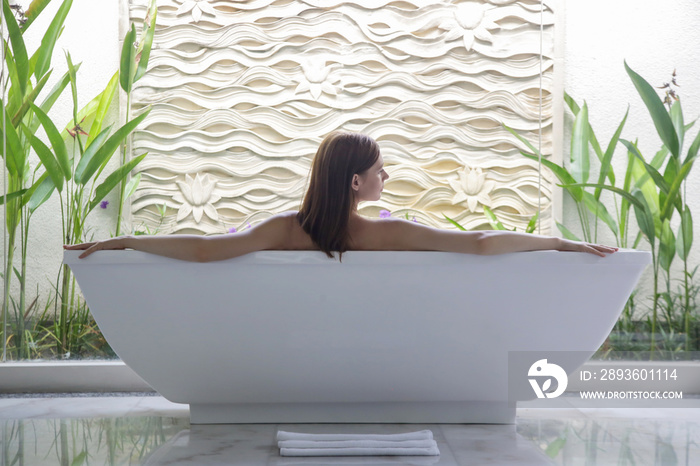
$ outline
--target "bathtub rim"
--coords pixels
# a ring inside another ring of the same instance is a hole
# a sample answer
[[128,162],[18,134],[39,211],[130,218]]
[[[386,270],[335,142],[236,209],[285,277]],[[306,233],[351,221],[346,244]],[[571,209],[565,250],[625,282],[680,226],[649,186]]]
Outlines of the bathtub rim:
[[204,263],[186,261],[135,250],[117,250],[99,251],[84,259],[77,258],[83,251],[64,251],[63,263],[67,265],[133,264],[185,263],[196,264],[209,264],[236,263],[242,265],[280,265],[284,264],[311,265],[424,265],[442,265],[468,262],[477,263],[505,263],[509,264],[537,262],[539,264],[593,264],[597,265],[652,264],[651,252],[628,249],[621,249],[613,254],[601,257],[588,253],[549,250],[520,252],[495,255],[480,255],[435,251],[349,251],[343,254],[342,262],[328,257],[324,253],[314,250],[267,250],[254,252],[226,260]]

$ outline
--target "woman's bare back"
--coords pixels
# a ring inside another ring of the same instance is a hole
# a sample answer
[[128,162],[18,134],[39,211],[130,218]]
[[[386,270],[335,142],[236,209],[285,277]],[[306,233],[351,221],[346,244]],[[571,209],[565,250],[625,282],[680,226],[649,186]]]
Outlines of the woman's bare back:
[[[381,249],[382,227],[380,219],[375,220],[364,218],[358,215],[352,215],[349,220],[348,229],[350,236],[350,250],[374,250]],[[283,249],[298,250],[317,250],[319,249],[313,242],[311,238],[301,227],[296,217],[297,212],[286,212],[282,215],[288,220],[288,242]]]

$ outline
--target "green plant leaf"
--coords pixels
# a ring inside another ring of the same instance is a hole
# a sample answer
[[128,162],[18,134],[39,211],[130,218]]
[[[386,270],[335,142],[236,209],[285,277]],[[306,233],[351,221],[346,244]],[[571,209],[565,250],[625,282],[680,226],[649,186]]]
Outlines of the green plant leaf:
[[[43,101],[39,106],[44,113],[48,114],[56,101],[60,96],[69,82],[71,81],[67,71],[54,86]],[[40,123],[37,119],[33,119],[29,127],[32,132],[35,132],[38,128]]]
[[609,213],[604,205],[589,192],[584,191],[583,196],[584,203],[590,212],[605,223],[615,235],[617,237],[619,234],[618,225]]
[[589,150],[588,151],[590,136],[588,117],[588,109],[585,101],[583,106],[575,119],[572,131],[571,148],[570,156],[571,164],[571,176],[578,182],[584,183],[588,181],[589,171],[590,171]]
[[[619,139],[629,113],[629,105],[621,122],[618,126],[608,145],[605,153],[601,161],[601,165],[600,174],[598,180],[598,184],[603,184],[606,176],[609,178],[611,186],[615,184],[615,177],[613,168],[611,164],[611,161],[618,143]],[[594,193],[595,198],[599,200],[602,190],[596,189]]]
[[673,208],[678,206],[678,196],[681,185],[690,172],[697,154],[696,156],[684,162],[669,189],[669,193],[665,202],[661,207],[661,219],[670,218]]
[[566,443],[566,438],[558,437],[547,446],[545,452],[551,459],[557,456]]
[[693,231],[692,214],[687,204],[683,210],[677,236],[676,247],[677,254],[682,260],[686,261],[689,255],[693,240]]
[[502,126],[530,149],[532,153],[543,158],[539,152],[529,141],[514,130],[506,125],[502,123]]
[[23,97],[22,92],[17,90],[21,88],[17,71],[17,67],[11,50],[7,42],[3,40],[3,44],[5,48],[5,63],[7,67],[7,73],[9,77],[11,85],[7,93],[8,101],[6,108],[7,114],[14,114],[21,104]]
[[[70,180],[71,176],[71,168],[69,158],[65,144],[59,131],[45,112],[38,107],[33,105],[32,108],[34,112],[44,129],[51,144],[57,160],[63,173],[64,180]],[[59,186],[59,192],[61,189]]]
[[538,211],[530,220],[526,228],[526,233],[532,233],[536,230],[537,222],[539,218],[540,212]]
[[[141,173],[137,173],[135,176],[130,179],[125,188],[124,199],[128,199],[136,190],[141,179]],[[406,218],[408,221],[408,213],[406,213]]]
[[671,265],[676,253],[675,237],[671,228],[669,219],[665,219],[662,224],[661,230],[661,234],[659,239],[660,243],[659,252],[659,264],[664,270],[669,271]]
[[17,191],[10,193],[9,193],[5,196],[0,196],[0,205],[4,204],[6,200],[9,201],[18,197],[21,197],[27,190],[28,189],[24,189]]
[[[118,147],[125,151],[126,149],[126,144],[125,140],[129,137],[130,133],[135,129],[135,125],[131,131],[126,132],[124,137],[119,143]],[[109,160],[108,157],[101,165],[97,172],[97,176],[98,178],[105,168]],[[121,158],[120,163],[125,163],[125,157]],[[146,113],[150,112],[151,108],[150,107],[146,109]],[[123,189],[120,189],[120,194],[122,195]],[[123,196],[121,201],[123,202]],[[121,154],[124,155],[123,151]]]
[[[630,205],[630,201],[622,196],[620,203],[620,215],[619,213],[620,225],[621,245],[626,246],[627,223]],[[631,188],[633,168],[636,162],[636,157],[628,151],[627,156],[627,165],[622,190],[625,192],[630,192],[630,186]]]
[[[533,160],[540,162],[554,173],[561,182],[567,185],[575,185],[577,182],[566,169],[542,157],[538,150],[526,139],[520,135],[511,128],[504,124],[502,126],[528,147],[533,153],[529,153],[522,151],[519,152],[524,156]],[[582,201],[581,188],[574,187],[567,190],[577,203]]]
[[88,138],[86,142],[88,146],[101,131],[103,123],[117,90],[118,72],[115,72],[105,88],[99,95],[99,102],[92,125],[91,125]]
[[142,37],[139,47],[141,50],[137,53],[136,58],[138,64],[133,81],[136,82],[145,74],[147,68],[155,32],[157,11],[156,2],[152,0],[148,13],[145,19],[144,26],[145,32]]
[[33,0],[29,6],[25,11],[25,16],[26,20],[21,28],[24,33],[34,21],[44,9],[50,2],[52,0]]
[[34,74],[37,80],[49,69],[56,41],[60,34],[71,6],[73,0],[64,0],[54,17],[42,39],[40,47],[37,52],[36,64],[34,70]]
[[666,166],[663,177],[666,183],[670,186],[678,173],[679,167],[679,163],[678,159],[670,158]]
[[[589,133],[590,143],[594,150],[599,160],[602,161],[603,159],[603,153],[599,143],[595,134],[592,127],[589,121]],[[564,92],[564,99],[567,105],[575,117],[578,116],[581,109],[579,105],[575,101],[568,93]],[[614,184],[614,180],[611,180],[611,184]]]
[[23,193],[22,198],[21,205],[23,206],[27,203],[40,185],[44,180],[49,179],[50,183],[53,184],[49,177],[47,172],[44,172],[34,183],[30,188],[26,189],[24,195]]
[[[562,184],[561,186],[565,188],[576,202],[582,202],[583,190],[579,187],[579,183],[572,177],[566,169],[546,159],[542,158],[541,161],[543,165],[551,170],[555,174]],[[536,155],[526,153],[521,151],[521,155],[522,155],[533,160],[538,160]]]
[[[650,163],[650,165],[658,171],[664,163],[668,157],[669,153],[668,149],[664,145],[655,155]],[[638,144],[636,142],[634,146],[638,148]]]
[[51,151],[41,140],[34,135],[29,135],[30,142],[36,153],[52,180],[55,187],[61,192],[63,188],[63,184],[64,178],[61,167]]
[[[91,116],[94,116],[99,104],[99,100],[100,94],[94,98],[79,111],[77,113],[77,120],[81,121],[85,120],[86,122],[90,120]],[[70,120],[65,127],[61,132],[62,137],[65,142],[75,139],[67,132],[75,126],[73,120]]]
[[565,238],[576,241],[582,241],[575,234],[568,229],[562,224],[558,222],[555,222],[557,227],[563,235]]
[[443,214],[443,215],[448,222],[449,222],[460,230],[462,231],[466,231],[467,230],[454,220],[450,218]]
[[[120,128],[107,140],[103,144],[101,138],[103,131],[86,150],[76,169],[75,176],[76,182],[84,185],[90,179],[100,166],[108,160],[113,154],[123,139],[136,128],[136,126],[150,113],[149,109],[128,122]],[[94,153],[90,150],[98,141],[99,140],[98,148]]]
[[684,161],[684,165],[690,159],[694,159],[697,155],[700,148],[700,131],[699,131],[690,148],[687,155],[686,159]]
[[493,212],[489,207],[484,205],[483,207],[484,213],[489,223],[494,230],[507,230],[507,228],[501,223]]
[[641,240],[643,237],[643,235],[641,231],[638,231],[634,241],[633,244],[632,249],[637,249]]
[[29,80],[29,62],[26,47],[19,27],[14,15],[9,6],[9,0],[3,0],[3,13],[10,41],[12,45],[12,49],[21,96],[25,96]]
[[87,457],[87,451],[83,450],[81,453],[74,457],[73,462],[72,460],[71,466],[81,466],[84,464]]
[[638,202],[637,203],[633,203],[637,222],[641,231],[647,239],[652,247],[654,247],[655,241],[655,229],[654,220],[651,212],[641,191],[635,189],[634,196]]
[[133,83],[136,70],[135,58],[136,52],[135,44],[136,38],[136,33],[135,26],[132,22],[131,28],[127,33],[123,42],[121,55],[119,75],[120,85],[126,93],[130,93]]
[[632,165],[633,178],[637,180],[636,181],[633,187],[629,192],[633,192],[637,190],[641,191],[654,218],[660,218],[660,206],[656,184],[653,181],[641,161],[635,156],[633,156]]
[[118,185],[119,185],[147,154],[147,152],[131,160],[111,173],[95,190],[95,195],[88,208],[88,212],[94,209],[102,200],[106,196]]
[[26,94],[22,104],[13,117],[11,123],[13,126],[17,127],[26,114],[29,109],[38,95],[42,90],[50,76],[51,73],[46,73],[42,78],[40,82],[27,94]]
[[593,148],[596,155],[599,161],[602,162],[604,155],[592,127],[589,122],[588,130],[589,132],[589,143]]
[[66,49],[65,54],[67,63],[71,86],[72,95],[73,103],[73,125],[70,126],[72,127],[81,123],[77,118],[78,99],[77,94],[77,71],[75,66],[73,64],[70,54]]
[[681,151],[683,147],[684,139],[686,128],[684,124],[684,119],[682,111],[681,103],[680,99],[673,102],[669,113],[673,124],[673,125],[678,137],[679,151],[679,156]]
[[673,157],[678,158],[680,149],[678,143],[679,140],[672,121],[661,100],[651,85],[638,74],[631,69],[625,61],[624,64],[625,68],[640,96],[645,104],[654,123],[656,129],[662,141],[666,145]]
[[662,175],[651,165],[646,162],[643,157],[639,152],[636,146],[627,140],[621,139],[620,141],[624,144],[631,153],[640,161],[659,189],[667,195],[670,189],[668,184]]
[[86,174],[87,170],[91,167],[88,166],[95,157],[95,155],[104,144],[109,137],[109,135],[112,125],[110,125],[101,132],[85,150],[75,170],[74,179],[79,184],[85,185],[92,175],[92,173]]
[[31,212],[33,212],[51,197],[55,186],[52,180],[48,175],[49,174],[45,172],[42,176],[27,193],[29,196],[24,198],[25,202],[28,202],[28,206]]
[[[652,208],[656,215],[660,209],[659,197],[657,191],[657,187],[639,159],[628,151],[628,153],[632,160],[628,160],[628,170],[631,166],[632,176],[635,180],[634,187],[642,190],[648,203]],[[661,167],[670,153],[664,145],[655,155],[650,164],[653,168],[657,170]],[[638,149],[636,140],[634,146]],[[629,188],[625,191],[632,192]]]
[[642,209],[646,204],[639,203],[636,197],[630,193],[619,188],[613,186],[605,185],[601,185],[593,183],[577,183],[571,186],[567,185],[558,185],[564,188],[577,187],[581,188],[586,187],[601,187],[601,189],[608,190],[620,195],[621,196],[626,199],[632,204]]
[[574,115],[576,116],[580,110],[580,107],[575,101],[568,93],[564,92],[564,98],[565,102]]
[[[675,158],[671,157],[668,161],[663,176],[666,183],[670,186],[673,182],[678,174],[679,168],[679,160]],[[659,200],[661,205],[665,204],[667,197],[666,193],[660,191],[659,196]]]
[[[7,143],[7,150],[9,151],[9,155],[4,153],[4,147],[0,143],[0,152],[4,158],[8,170],[10,174],[20,179],[23,179],[25,171],[26,161],[26,154],[20,142],[19,136],[13,125],[6,125],[5,132]],[[7,113],[5,117],[7,122],[11,121]],[[2,129],[0,129],[0,134],[2,134]]]

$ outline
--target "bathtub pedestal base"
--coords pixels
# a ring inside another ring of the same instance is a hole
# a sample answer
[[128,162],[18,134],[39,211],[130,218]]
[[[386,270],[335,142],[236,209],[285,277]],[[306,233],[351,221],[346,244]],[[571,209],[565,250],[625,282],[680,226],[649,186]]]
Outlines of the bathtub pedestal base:
[[387,403],[260,403],[238,404],[190,404],[190,419],[192,424],[295,423],[397,423],[498,424],[513,424],[515,419],[515,406],[504,402],[474,401],[460,402]]

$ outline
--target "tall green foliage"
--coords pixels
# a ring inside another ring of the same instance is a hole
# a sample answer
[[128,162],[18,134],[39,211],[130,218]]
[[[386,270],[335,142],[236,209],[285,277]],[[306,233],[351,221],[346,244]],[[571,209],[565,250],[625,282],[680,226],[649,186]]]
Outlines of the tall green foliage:
[[[695,272],[689,272],[687,262],[692,244],[692,215],[682,191],[682,187],[692,168],[700,147],[700,131],[695,137],[683,159],[683,150],[686,134],[694,124],[685,125],[680,99],[668,102],[668,110],[651,85],[625,63],[625,69],[647,110],[663,145],[650,161],[642,155],[637,143],[620,137],[629,113],[628,108],[604,153],[589,123],[587,105],[580,106],[567,94],[564,99],[575,118],[572,130],[570,157],[568,167],[558,165],[546,159],[523,137],[511,129],[505,127],[528,147],[531,152],[520,151],[525,157],[540,161],[555,174],[576,205],[585,241],[597,241],[597,228],[599,223],[607,225],[616,239],[617,245],[624,248],[629,247],[628,236],[632,210],[639,230],[631,246],[636,248],[643,237],[652,249],[654,280],[651,326],[651,352],[655,350],[655,336],[657,332],[659,299],[664,298],[667,304],[671,304],[671,265],[676,255],[684,261],[683,319],[686,336],[690,333],[692,287],[689,281]],[[627,149],[627,164],[622,186],[615,185],[617,180],[611,161],[618,142]],[[589,183],[590,160],[589,147],[593,149],[600,163],[600,170],[597,182]],[[615,217],[610,214],[599,199],[603,189],[619,195],[614,199]],[[577,236],[561,224],[556,224],[564,235],[571,239],[580,240]],[[663,294],[659,289],[660,271],[665,272],[667,288]],[[677,211],[680,224],[676,235],[670,226]],[[629,302],[624,316],[631,321]],[[686,350],[690,350],[690,338],[686,342]]]
[[[131,95],[134,83],[143,77],[146,71],[155,32],[157,11],[155,1],[153,0],[147,13],[139,41],[136,41],[136,31],[133,25],[124,39],[120,62],[119,82],[127,97],[126,117],[128,121],[131,103]],[[123,178],[120,184],[116,232],[116,236],[120,236],[122,209],[129,192],[133,192],[133,189],[128,189]],[[121,164],[126,165],[127,144],[125,137],[121,153]]]
[[[115,73],[103,91],[81,108],[78,101],[77,73],[80,65],[74,65],[69,52],[65,53],[68,71],[38,105],[37,100],[51,73],[50,65],[55,43],[73,1],[64,0],[45,34],[37,51],[29,59],[22,34],[34,19],[17,22],[7,0],[3,0],[3,13],[8,26],[9,44],[5,44],[9,83],[8,90],[2,101],[5,112],[5,136],[8,144],[3,156],[8,174],[8,187],[6,219],[9,236],[8,260],[4,268],[5,293],[9,293],[13,270],[20,284],[20,300],[12,300],[15,311],[15,346],[19,359],[28,356],[23,341],[25,320],[28,314],[25,302],[27,243],[29,235],[29,221],[34,211],[55,194],[59,197],[62,223],[62,243],[74,243],[84,241],[86,218],[112,190],[123,182],[146,154],[142,154],[127,162],[124,157],[118,167],[106,176],[102,176],[114,153],[120,148],[127,137],[148,114],[148,109],[115,130],[111,125],[103,128],[122,73]],[[76,302],[75,283],[68,266],[62,266],[57,279],[57,309],[52,333],[57,341],[57,353],[69,354],[80,332],[71,332],[77,320],[85,321],[81,306]],[[61,132],[48,114],[53,104],[70,83],[73,105],[72,117]],[[141,53],[134,59],[136,64],[134,76],[145,73],[155,25],[155,1],[152,0],[150,10],[153,21],[146,22],[142,36],[149,42],[140,44]],[[22,256],[21,270],[12,267],[18,229]],[[38,13],[44,9],[48,1],[35,0],[26,11]],[[29,157],[32,149],[41,162],[31,174],[29,168]],[[43,128],[47,139],[36,136],[38,128]],[[8,311],[3,306],[3,321]],[[133,42],[124,47],[133,47]],[[43,173],[36,175],[43,167]]]
[[[652,352],[655,344],[654,339],[658,316],[659,298],[663,296],[659,291],[659,267],[665,272],[667,279],[667,297],[670,298],[670,285],[671,265],[677,253],[684,263],[685,313],[684,317],[686,334],[689,334],[690,314],[690,287],[688,281],[690,277],[687,262],[692,242],[692,217],[681,189],[693,166],[700,147],[700,130],[696,135],[683,159],[683,148],[687,131],[692,128],[693,124],[685,125],[680,99],[670,104],[668,110],[652,86],[625,63],[625,68],[647,109],[662,143],[663,147],[649,164],[635,145],[628,140],[620,140],[640,163],[644,170],[639,169],[638,180],[643,182],[643,188],[635,193],[643,207],[634,210],[640,229],[652,249],[654,277],[654,290],[652,312]],[[678,231],[679,245],[670,225],[675,212],[679,214],[680,225]],[[659,168],[666,164],[662,175]],[[688,338],[687,345],[691,344]]]
[[[34,109],[39,108],[46,114],[69,82],[65,74],[37,106],[37,100],[41,94],[51,74],[51,60],[56,40],[72,5],[72,0],[64,0],[43,36],[39,49],[29,57],[22,33],[44,8],[36,6],[41,2],[33,1],[28,10],[29,17],[21,18],[22,29],[7,0],[3,0],[3,15],[7,28],[9,40],[2,43],[5,48],[5,62],[9,82],[2,83],[7,91],[2,97],[3,117],[3,135],[8,144],[0,149],[7,171],[7,199],[2,199],[6,204],[6,223],[8,235],[8,248],[3,277],[5,294],[9,294],[13,274],[17,278],[20,288],[19,300],[12,300],[15,321],[17,325],[15,346],[19,349],[19,357],[26,357],[23,341],[25,332],[24,325],[26,314],[27,243],[31,216],[47,199],[46,193],[49,185],[53,183],[47,171],[37,176],[40,167],[32,171],[29,162],[33,134],[38,124]],[[3,356],[6,351],[7,338],[4,334],[9,311],[3,304],[2,314],[3,324]],[[21,257],[20,269],[14,268],[14,254],[17,246],[18,234]],[[46,155],[42,146],[40,157]],[[62,157],[61,164],[67,161]]]

